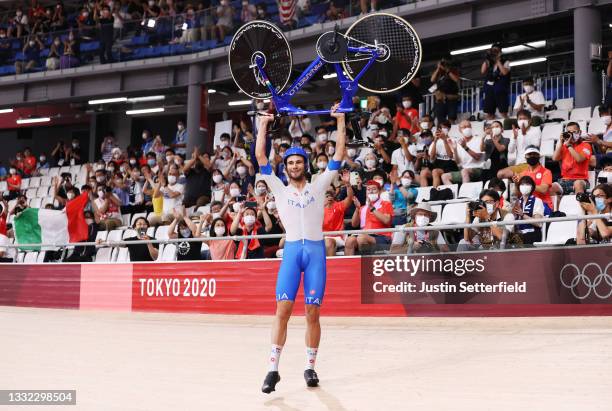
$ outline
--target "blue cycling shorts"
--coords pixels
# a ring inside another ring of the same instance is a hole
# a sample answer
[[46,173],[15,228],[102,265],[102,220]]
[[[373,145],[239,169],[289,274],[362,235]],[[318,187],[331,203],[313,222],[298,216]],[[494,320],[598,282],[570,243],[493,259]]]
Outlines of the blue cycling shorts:
[[326,280],[326,261],[325,244],[324,240],[318,241],[301,240],[286,242],[284,246],[282,262],[278,273],[276,289],[276,300],[280,301],[284,300],[295,301],[301,278],[301,273],[304,272],[304,290],[305,304],[310,304],[321,305],[323,299]]

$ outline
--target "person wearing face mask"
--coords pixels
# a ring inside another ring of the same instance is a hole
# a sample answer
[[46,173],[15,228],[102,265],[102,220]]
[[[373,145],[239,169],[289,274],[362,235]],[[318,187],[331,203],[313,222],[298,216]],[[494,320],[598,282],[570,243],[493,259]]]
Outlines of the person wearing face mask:
[[24,72],[30,72],[33,68],[37,67],[40,59],[40,52],[44,49],[44,45],[36,35],[32,35],[26,42],[22,50],[23,56],[23,60],[15,62],[15,70],[16,74],[20,74]]
[[[265,225],[262,225],[257,218],[257,210],[253,208],[246,208],[242,204],[234,219],[230,228],[230,234],[238,236],[249,235],[261,235],[269,233],[272,229],[272,223],[267,212],[262,212],[264,219]],[[264,248],[259,239],[254,238],[247,240],[240,240],[236,254],[236,259],[259,259],[264,258]]]
[[[199,149],[195,147],[190,158],[186,160],[182,168],[183,173],[185,176],[185,192],[183,204],[187,207],[195,206],[200,207],[205,205],[210,201],[212,196],[211,189],[211,178],[216,186],[223,187],[221,174],[216,169],[211,175],[212,163],[208,153],[200,154]],[[221,176],[220,181],[215,181],[215,175]]]
[[485,153],[485,161],[490,161],[490,166],[488,170],[484,170],[484,180],[488,180],[493,177],[497,176],[498,171],[508,167],[508,162],[507,157],[510,140],[503,136],[503,127],[501,122],[497,121],[494,121],[485,127],[485,136],[481,141],[480,151]]
[[511,178],[516,185],[520,179],[526,176],[530,177],[535,183],[535,188],[533,195],[543,201],[545,209],[545,215],[549,215],[554,208],[550,192],[553,184],[552,172],[540,164],[540,152],[538,148],[534,146],[528,146],[525,151],[525,157],[528,165],[528,169],[524,171],[519,175],[515,175]]
[[389,174],[401,175],[408,170],[415,172],[417,168],[416,166],[417,156],[425,147],[413,142],[415,141],[408,129],[400,129],[398,132],[398,140],[400,144],[400,147],[393,151],[391,155],[391,162],[392,168]]
[[[344,216],[347,210],[353,203],[354,193],[350,183],[350,174],[348,170],[344,170],[341,177],[343,185],[346,191],[346,197],[342,200],[336,200],[336,192],[334,188],[330,187],[326,190],[324,207],[323,232],[338,231],[344,230]],[[325,240],[326,256],[335,256],[337,248],[345,246],[344,235],[325,235],[324,240]]]
[[[224,237],[229,236],[229,232],[227,224],[221,216],[216,218],[212,219],[209,230],[208,235],[209,240],[204,240],[203,243],[207,244],[209,248],[209,256],[211,260],[231,260],[235,259],[236,251],[236,242],[230,239],[222,240],[212,240],[216,237]],[[203,224],[199,224],[196,233],[196,237],[201,237]]]
[[60,58],[64,51],[64,47],[59,37],[55,37],[50,47],[49,53],[46,60],[45,65],[48,70],[56,70],[60,68]]
[[474,136],[470,121],[464,119],[459,125],[459,130],[462,136],[453,146],[455,160],[460,167],[460,171],[445,173],[441,176],[443,183],[447,185],[459,183],[467,183],[473,181],[480,181],[482,177],[483,168],[485,160],[485,154],[480,151],[483,138],[480,136]]
[[501,44],[497,43],[492,45],[491,49],[486,53],[486,57],[481,66],[481,74],[485,76],[483,86],[485,95],[483,112],[485,112],[488,120],[494,120],[497,110],[505,119],[508,114],[510,87],[510,62],[502,54],[502,49]]
[[492,177],[485,185],[485,189],[486,188],[496,191],[499,195],[500,198],[499,207],[507,211],[511,211],[512,205],[508,202],[506,202],[504,196],[506,192],[507,187],[504,181],[496,177]]
[[535,90],[533,78],[528,78],[523,81],[523,89],[524,93],[517,95],[514,106],[514,109],[518,116],[518,111],[525,110],[531,112],[531,124],[534,126],[539,126],[543,123],[544,113],[544,108],[546,103],[546,99],[541,91]]
[[[512,225],[471,228],[464,228],[464,238],[461,239],[457,247],[457,252],[465,251],[469,251],[481,249],[504,248],[509,234],[515,229]],[[499,207],[500,195],[494,190],[485,189],[480,193],[478,202],[471,202],[466,205],[466,224],[474,224],[497,221],[514,221],[514,215]]]
[[21,189],[22,179],[21,175],[19,175],[15,167],[11,166],[9,170],[9,175],[6,180],[8,192],[8,196],[5,195],[5,198],[10,201],[11,200],[18,197],[20,193]]
[[63,208],[67,202],[71,200],[80,195],[79,189],[73,185],[72,180],[72,175],[69,173],[62,173],[60,177],[55,177],[53,186],[54,188],[53,193],[54,199],[58,201],[60,208]]
[[[75,246],[71,254],[67,255],[63,262],[91,262],[96,253],[96,246]],[[88,236],[85,242],[96,242],[96,239],[98,231],[98,226],[95,221],[94,214],[92,211],[84,211],[85,222],[86,222],[88,229]]]
[[[612,238],[612,218],[602,219],[583,220],[579,222],[577,229],[576,240],[577,244],[586,244],[590,242],[595,243],[610,243]],[[579,202],[582,209],[589,215],[606,214],[610,215],[612,211],[612,184],[599,184],[594,189],[588,203],[584,202]]]
[[414,204],[418,194],[416,187],[419,185],[415,183],[415,175],[413,171],[409,170],[405,170],[398,180],[396,172],[391,174],[391,181],[390,192],[393,200],[392,202],[394,213],[392,225],[395,226],[405,224],[407,220],[407,211],[409,207]]
[[216,38],[218,43],[222,43],[224,40],[226,35],[233,30],[233,23],[235,11],[231,6],[229,0],[221,0],[220,5],[215,9],[216,24],[211,28],[211,32],[210,39]]
[[108,132],[104,138],[101,144],[100,148],[101,156],[104,162],[110,162],[113,158],[113,150],[120,147],[118,147],[115,141],[115,137],[113,132]]
[[309,133],[312,128],[311,120],[307,117],[303,116],[291,116],[291,122],[288,129],[290,134],[294,138],[302,137],[305,134]]
[[[521,220],[528,221],[532,219],[538,219],[550,215],[551,210],[544,204],[542,200],[534,195],[536,184],[534,180],[528,176],[523,176],[518,181],[516,187],[518,188],[517,199],[512,209],[512,212],[516,220]],[[542,223],[527,223],[515,226],[515,231],[521,238],[523,244],[532,244],[536,242],[542,241]]]
[[29,30],[29,18],[27,13],[24,13],[22,8],[18,7],[13,18],[11,23],[8,28],[8,36],[10,39],[13,35],[17,38],[20,38],[26,34]]
[[143,189],[144,183],[141,179],[141,172],[136,167],[127,174],[116,188],[119,188],[123,193],[124,199],[120,208],[121,214],[131,214],[145,212],[147,211],[145,204]]
[[94,22],[95,20],[98,36],[98,40],[100,43],[99,56],[101,64],[113,63],[112,48],[114,41],[114,18],[109,7],[106,5],[100,7],[96,7],[94,10]]
[[[131,262],[156,261],[159,255],[159,244],[155,243],[141,243],[139,244],[128,244],[127,246],[129,253]],[[152,238],[147,235],[147,231],[150,225],[145,217],[137,217],[133,224],[133,228],[137,235],[131,237],[125,238],[124,241],[129,242],[134,241],[151,240]]]
[[589,133],[585,140],[592,145],[595,159],[595,168],[604,168],[603,162],[607,160],[612,160],[612,107],[603,105],[599,107],[600,119],[604,126],[604,131],[600,134],[595,134]]
[[[173,219],[168,229],[168,237],[171,239],[188,239],[195,238],[197,233],[197,228],[190,218],[186,215],[184,207],[176,207],[173,211]],[[184,242],[175,243],[177,251],[177,261],[193,261],[202,259],[200,251],[202,246],[202,241],[182,241]]]
[[186,143],[188,138],[186,129],[185,125],[183,121],[179,121],[177,125],[177,131],[175,135],[175,139],[171,145],[171,147],[177,155],[181,155],[184,159],[186,155]]
[[153,174],[157,174],[161,169],[161,168],[157,161],[157,157],[155,153],[151,151],[147,153],[146,158],[146,164],[150,167],[151,171]]
[[396,115],[393,120],[393,136],[397,135],[397,130],[403,128],[410,130],[414,134],[419,132],[419,116],[417,108],[413,106],[412,96],[403,96],[401,103],[396,106]]
[[238,161],[238,159],[235,155],[232,163],[232,167],[235,171],[234,179],[238,181],[238,182],[241,187],[242,192],[247,192],[249,185],[254,185],[255,181],[255,173],[253,165],[250,161],[243,157]]
[[589,187],[589,162],[592,155],[592,149],[591,145],[583,140],[579,124],[575,122],[571,122],[566,125],[566,132],[562,134],[552,157],[553,161],[560,161],[561,171],[561,179],[554,183],[552,193],[559,194],[584,193]]
[[258,180],[255,185],[254,189],[252,193],[254,200],[258,202],[258,204],[263,205],[268,197],[269,189],[265,181],[261,180]]
[[36,168],[36,172],[35,174],[39,176],[41,175],[41,170],[48,169],[50,168],[50,165],[47,160],[47,156],[45,154],[41,154],[38,160],[39,160]]
[[64,69],[78,67],[80,63],[80,40],[78,34],[72,31],[68,35],[68,37],[64,41],[64,52],[60,59],[60,69]]
[[431,89],[434,95],[434,109],[435,117],[438,123],[448,119],[453,125],[457,118],[457,111],[459,95],[459,89],[460,73],[456,66],[446,59],[442,59],[438,63],[435,70],[432,74],[430,80],[433,85]]
[[36,158],[32,153],[31,149],[28,147],[26,147],[23,152],[23,159],[22,157],[23,164],[21,168],[24,177],[28,177],[32,176],[36,168],[37,163]]
[[[161,186],[160,191],[163,197],[163,201],[162,222],[171,221],[173,217],[174,208],[181,206],[183,202],[185,188],[183,184],[178,183],[179,171],[175,165],[172,165],[169,170],[167,180],[162,172],[159,173]],[[153,220],[152,223],[154,226],[157,221]]]
[[[392,254],[402,254],[442,252],[448,252],[448,247],[440,231],[421,229],[423,230],[412,230],[404,232],[394,232],[390,252]],[[430,227],[437,217],[437,212],[433,211],[431,205],[427,203],[419,203],[410,209],[410,216],[411,222],[405,225],[408,227]]]
[[119,211],[119,207],[122,205],[120,200],[113,192],[111,187],[102,184],[98,184],[97,189],[97,197],[93,202],[96,219],[99,223],[99,228],[102,230],[111,231],[122,225],[121,217]]
[[508,156],[510,165],[514,160],[514,164],[497,172],[497,177],[502,179],[511,178],[516,174],[520,174],[529,167],[525,161],[525,151],[526,147],[531,146],[540,147],[541,139],[541,131],[539,127],[535,127],[531,125],[531,112],[522,109],[518,114],[518,127],[512,125],[512,135],[508,147]]
[[433,186],[436,187],[442,184],[441,176],[446,173],[458,171],[458,168],[454,158],[455,153],[451,139],[448,134],[451,126],[448,120],[441,122],[434,136],[434,140],[429,147],[429,157],[433,162],[431,166],[432,170],[432,174]]
[[141,147],[141,152],[145,155],[152,151],[154,140],[152,134],[149,130],[146,129],[142,131],[142,137],[143,143]]

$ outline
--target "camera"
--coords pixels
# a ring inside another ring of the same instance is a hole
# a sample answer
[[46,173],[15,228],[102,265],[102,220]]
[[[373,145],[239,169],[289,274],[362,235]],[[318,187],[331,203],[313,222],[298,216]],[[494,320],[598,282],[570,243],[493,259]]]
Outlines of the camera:
[[578,202],[585,203],[589,203],[590,201],[590,195],[587,193],[579,193],[577,194],[576,195],[576,199]]
[[236,202],[240,202],[239,203],[247,201],[246,200],[246,196],[242,195],[236,197]]
[[468,207],[471,212],[474,212],[479,210],[480,209],[485,208],[485,204],[482,200],[478,200],[476,201],[472,201],[468,203]]
[[572,133],[566,131],[562,133],[562,139],[564,140],[568,140],[572,138]]

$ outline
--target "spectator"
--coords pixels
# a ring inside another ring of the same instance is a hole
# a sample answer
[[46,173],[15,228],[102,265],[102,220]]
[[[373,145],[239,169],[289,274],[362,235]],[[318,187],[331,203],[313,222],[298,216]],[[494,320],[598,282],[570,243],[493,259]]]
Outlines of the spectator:
[[249,0],[242,0],[242,6],[241,10],[240,19],[243,24],[255,20],[257,17],[257,11],[255,5],[249,4]]
[[457,118],[457,111],[459,95],[459,83],[460,79],[458,69],[452,65],[452,63],[445,59],[441,59],[438,63],[431,77],[432,87],[435,100],[434,107],[435,117],[438,124],[443,121],[448,119],[453,125]]
[[548,216],[554,209],[550,191],[552,187],[552,174],[550,170],[541,165],[540,160],[540,153],[538,148],[534,146],[529,146],[525,151],[525,156],[528,166],[528,168],[519,175],[515,175],[511,178],[515,184],[518,184],[521,178],[527,176],[533,180],[535,184],[535,188],[533,195],[543,201],[545,210],[544,215]]
[[175,138],[173,142],[170,147],[174,150],[176,154],[186,158],[186,149],[187,145],[186,143],[188,139],[187,132],[183,121],[182,120],[177,123],[177,131],[175,135]]
[[139,169],[137,168],[133,168],[127,177],[124,177],[121,189],[125,192],[127,200],[122,202],[122,205],[120,209],[122,214],[129,214],[145,212],[147,210],[144,201],[144,192],[143,188],[144,184],[144,180]]
[[589,162],[592,152],[591,145],[583,140],[579,124],[575,122],[571,122],[566,125],[566,132],[561,134],[561,138],[557,146],[553,155],[553,161],[561,161],[561,179],[557,182],[553,184],[553,194],[584,193],[589,186],[588,178]]
[[444,120],[436,131],[434,140],[429,148],[429,158],[434,161],[431,166],[432,170],[433,186],[436,187],[441,184],[441,176],[446,173],[455,172],[459,170],[454,159],[455,151],[451,140],[448,135],[450,128],[450,122]]
[[[343,200],[339,201],[335,200],[336,195],[335,191],[332,187],[328,187],[325,194],[323,228],[323,232],[336,231],[344,230],[344,216],[346,211],[353,202],[354,194],[350,183],[349,172],[345,170],[342,174],[342,181],[346,190],[347,195]],[[327,235],[323,238],[325,239],[326,256],[335,256],[337,248],[345,246],[344,235]]]
[[510,86],[510,62],[502,54],[501,44],[497,43],[492,45],[491,49],[487,52],[486,57],[481,66],[481,74],[485,76],[484,85],[485,100],[484,101],[484,111],[487,116],[487,119],[491,120],[495,119],[497,109],[502,116],[506,118],[508,113]]
[[[190,239],[196,237],[197,227],[185,213],[184,207],[177,207],[173,212],[174,218],[168,229],[168,235],[170,239],[174,239],[178,238],[183,239]],[[184,241],[176,244],[177,250],[177,261],[201,260],[201,250],[202,242],[198,241]]]
[[168,172],[167,183],[165,185],[165,179],[162,172],[159,173],[160,183],[161,184],[160,191],[163,196],[163,206],[162,221],[167,222],[172,221],[173,212],[175,208],[181,206],[183,202],[183,197],[185,189],[184,185],[178,182],[179,175],[179,171],[176,165],[171,165]]
[[400,129],[398,132],[398,139],[400,147],[392,152],[391,157],[391,163],[392,167],[391,174],[399,175],[403,174],[406,170],[410,170],[414,172],[416,169],[416,157],[420,147],[416,145],[416,140],[407,129]]
[[[96,246],[75,246],[73,251],[68,257],[64,259],[64,262],[89,262],[93,261],[93,258],[96,253]],[[88,235],[87,242],[96,242],[96,239],[98,231],[98,227],[95,221],[94,215],[92,211],[84,211],[85,220],[88,226]]]
[[152,149],[154,141],[152,135],[150,131],[146,129],[142,130],[142,135],[143,143],[141,147],[141,151],[143,155],[143,156],[148,155],[148,153],[152,151]]
[[545,115],[544,110],[546,102],[543,92],[535,90],[533,79],[528,78],[523,81],[523,87],[524,93],[516,96],[514,107],[518,117],[518,113],[523,110],[529,111],[531,115],[531,124],[534,126],[539,126],[543,123],[544,115]]
[[118,197],[114,194],[112,189],[110,186],[106,186],[98,181],[97,190],[97,197],[93,202],[95,212],[95,216],[101,230],[111,231],[122,225],[121,217],[119,211],[119,207],[122,205]]
[[[368,0],[360,0],[360,5],[361,15],[366,15],[368,12]],[[377,9],[377,0],[370,0],[370,11],[374,13]]]
[[[606,158],[601,164],[603,168],[597,176],[597,180],[596,181],[600,184],[612,184],[612,158]],[[0,178],[2,175],[2,170],[1,172],[2,167],[0,165]]]
[[[208,34],[211,30],[214,25],[214,22],[212,18],[211,0],[206,0],[199,3],[198,2],[198,6],[196,15],[198,19],[200,27],[200,36],[201,40],[207,40]],[[260,4],[263,5],[263,3]]]
[[509,143],[508,150],[508,154],[510,163],[514,158],[515,165],[500,170],[497,174],[498,178],[511,178],[515,174],[519,174],[526,170],[529,166],[525,162],[525,151],[528,146],[540,147],[541,139],[541,131],[539,127],[532,127],[530,122],[531,118],[530,112],[522,109],[518,114],[518,128],[512,125],[512,136]]
[[94,19],[95,19],[98,31],[98,37],[100,44],[99,54],[100,64],[105,64],[113,62],[112,48],[114,40],[114,26],[113,28],[114,19],[108,6],[103,6],[100,10],[97,4],[94,13]]
[[23,11],[22,7],[17,7],[14,17],[9,25],[8,30],[7,36],[10,38],[14,37],[19,39],[20,38],[28,33],[29,33],[29,22],[28,17]]
[[453,143],[454,157],[460,167],[460,171],[449,172],[442,175],[442,181],[447,185],[458,183],[467,183],[473,181],[481,181],[484,163],[484,154],[481,150],[482,141],[482,137],[478,136],[474,136],[470,121],[464,120],[459,125],[459,129],[463,137],[462,137],[455,143]]
[[[268,233],[272,230],[272,223],[266,211],[262,210],[265,223],[264,227],[257,219],[257,210],[250,207],[245,208],[244,205],[240,205],[235,217],[232,222],[230,230],[231,235],[241,236],[246,235],[262,235]],[[240,240],[236,254],[236,259],[257,259],[264,258],[264,249],[259,240],[255,238],[247,240]]]
[[73,199],[80,194],[79,189],[72,184],[72,177],[70,173],[62,173],[61,177],[54,177],[54,197],[57,202],[60,209],[64,207],[67,202]]
[[[210,258],[213,260],[234,260],[236,253],[236,246],[234,241],[230,239],[224,240],[208,240],[203,242],[208,245],[210,252]],[[213,219],[210,227],[209,238],[229,236],[226,223],[223,218],[218,217]],[[202,221],[195,236],[200,236],[200,229],[203,225]],[[202,217],[207,218],[204,214]]]
[[391,173],[391,190],[393,201],[393,209],[394,213],[392,225],[394,226],[406,224],[407,220],[407,211],[409,206],[414,204],[418,194],[418,192],[416,188],[418,185],[414,183],[415,179],[414,171],[406,170],[400,175],[399,182],[395,173]]
[[161,157],[161,155],[165,152],[167,148],[165,144],[163,142],[161,137],[158,133],[154,138],[153,143],[151,150],[154,154],[155,153],[156,157]]
[[188,5],[184,17],[183,29],[181,37],[179,40],[180,43],[190,43],[199,40],[200,24],[200,17],[196,15],[195,11],[192,5]]
[[11,200],[18,197],[20,193],[21,189],[22,177],[17,173],[17,169],[15,167],[11,166],[9,170],[9,177],[5,180],[7,181],[8,197],[5,193],[5,200]]
[[125,27],[125,24],[130,18],[126,11],[118,1],[113,3],[112,11],[113,25],[114,39],[118,39],[121,38]]
[[500,198],[499,207],[507,211],[511,211],[511,205],[505,202],[504,195],[506,192],[507,187],[503,180],[496,177],[492,177],[488,182],[488,188],[485,184],[485,188],[487,188],[496,191],[499,195]]
[[[532,219],[540,219],[547,215],[543,201],[534,195],[536,187],[536,182],[529,176],[525,175],[518,180],[518,188],[517,199],[513,207],[512,212],[516,220],[528,221]],[[515,226],[515,231],[521,238],[523,244],[531,245],[535,242],[542,241],[542,234],[541,223],[527,223]],[[550,209],[547,213],[550,214]]]
[[24,177],[28,177],[32,176],[36,169],[37,162],[36,157],[32,155],[30,147],[26,147],[23,152],[23,165],[22,169]]
[[[391,253],[428,253],[441,251],[448,252],[448,247],[441,232],[433,230],[415,230],[406,232],[395,232],[392,240]],[[437,213],[433,211],[430,204],[426,203],[421,203],[410,209],[410,217],[411,223],[407,224],[407,227],[430,227],[437,217]],[[407,241],[407,248],[404,247]]]
[[481,143],[480,151],[485,154],[484,161],[491,161],[488,170],[484,170],[485,174],[485,179],[487,180],[498,175],[499,171],[508,167],[508,161],[507,157],[510,140],[503,136],[503,126],[501,122],[497,121],[493,121],[490,125],[485,127],[485,137]]
[[77,25],[78,27],[79,37],[85,40],[92,40],[95,32],[95,21],[88,8],[84,7],[81,12],[76,19]]
[[[129,253],[131,262],[156,261],[159,255],[158,244],[149,242],[145,244],[128,244],[127,246]],[[142,217],[138,217],[134,223],[134,228],[136,231],[136,236],[124,239],[125,242],[143,240],[151,240],[151,238],[146,234],[149,227],[149,224],[146,218]]]
[[342,19],[346,17],[346,9],[349,5],[348,0],[333,0],[329,2],[329,7],[326,13],[327,19],[329,21]]
[[213,26],[211,30],[211,39],[216,38],[218,43],[224,42],[225,36],[231,32],[233,28],[234,10],[231,6],[229,0],[221,0],[220,4],[216,10],[216,14],[217,20],[216,25]]
[[115,137],[113,132],[109,132],[104,139],[102,143],[100,148],[101,156],[105,163],[111,161],[113,157],[113,150],[118,147],[115,142]]
[[0,262],[7,263],[14,262],[16,255],[16,248],[8,247],[11,243],[8,237],[4,234],[0,234]]
[[[503,226],[498,226],[471,228],[464,228],[464,238],[458,243],[457,252],[468,251],[481,249],[504,248],[507,240],[508,232],[513,231],[513,225]],[[480,201],[476,202],[471,202],[466,205],[466,224],[475,224],[494,221],[514,221],[514,215],[508,212],[500,207],[499,202],[500,198],[498,193],[493,190],[486,189],[481,192],[479,197]]]
[[291,122],[288,129],[290,133],[293,138],[300,137],[308,134],[312,128],[311,120],[305,116],[291,116]]
[[56,70],[60,68],[60,58],[63,54],[64,50],[64,47],[59,37],[55,37],[49,51],[46,61],[46,66],[47,70]]
[[593,152],[595,155],[595,168],[604,168],[604,159],[612,160],[612,106],[599,106],[599,115],[605,126],[605,130],[601,135],[589,134],[584,140],[592,144]]
[[[576,236],[577,240],[577,244],[587,244],[588,242],[603,243],[609,243],[612,236],[612,218],[605,219],[583,220],[579,222]],[[580,205],[587,215],[603,214],[610,214],[612,211],[612,184],[599,184],[594,188],[589,202],[580,202]]]
[[[351,223],[354,228],[369,229],[377,229],[390,227],[393,219],[393,207],[388,201],[384,201],[379,197],[382,189],[380,184],[370,179],[366,184],[367,199],[365,205],[361,206],[359,200],[355,198],[353,201],[355,205],[355,211],[352,217]],[[374,246],[385,246],[391,244],[391,233],[378,233],[370,235],[366,234],[352,235],[347,237],[345,247],[345,255],[354,255],[358,252],[364,254]]]
[[60,32],[66,30],[68,27],[66,22],[66,18],[64,9],[63,5],[60,0],[56,5],[53,11],[50,28],[52,32]]
[[260,3],[256,5],[257,14],[257,18],[260,20],[267,20],[268,18],[268,16],[265,3]]
[[79,165],[82,163],[81,158],[82,160],[82,156],[79,139],[77,138],[73,138],[72,141],[70,149],[69,147],[68,156],[68,161],[71,166],[74,165]]
[[12,55],[12,43],[11,39],[7,37],[6,29],[1,27],[0,28],[0,66],[3,66],[7,64]]
[[418,123],[419,114],[417,109],[413,105],[412,97],[408,96],[404,96],[402,99],[401,105],[397,105],[397,112],[393,124],[393,136],[395,136],[398,130],[403,128],[409,130],[413,134],[417,133],[420,131]]
[[0,235],[7,235],[7,223],[9,208],[8,204],[5,199],[1,199],[0,202]]
[[24,72],[29,72],[38,66],[40,57],[40,53],[44,48],[44,46],[40,40],[37,35],[33,35],[28,38],[28,40],[23,49],[24,61],[15,61],[15,70],[16,74],[20,74]]
[[[184,200],[183,204],[187,207],[197,206],[198,208],[210,202],[211,198],[211,171],[212,165],[208,154],[200,155],[199,150],[195,147],[191,159],[187,160],[184,165],[182,170],[186,179]],[[217,171],[216,175],[221,175]]]
[[64,42],[64,52],[60,59],[60,69],[64,69],[78,67],[80,63],[80,41],[77,37],[73,31],[70,31],[67,38]]

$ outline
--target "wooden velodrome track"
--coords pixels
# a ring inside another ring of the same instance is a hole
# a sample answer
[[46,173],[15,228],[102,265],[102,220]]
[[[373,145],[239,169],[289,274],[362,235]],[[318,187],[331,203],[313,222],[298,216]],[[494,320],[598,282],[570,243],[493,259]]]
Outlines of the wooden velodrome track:
[[[283,410],[607,410],[612,409],[612,317],[486,318],[322,318],[323,338],[317,366],[322,385],[316,389],[306,389],[302,377],[304,360],[303,317],[294,317],[290,323],[288,340],[280,361],[281,380],[275,393],[264,395],[259,390],[266,371],[271,317],[180,314],[125,313],[0,307],[2,362],[0,389],[77,389],[77,406],[49,407],[53,410]],[[0,406],[2,410],[47,409],[42,406]]]

